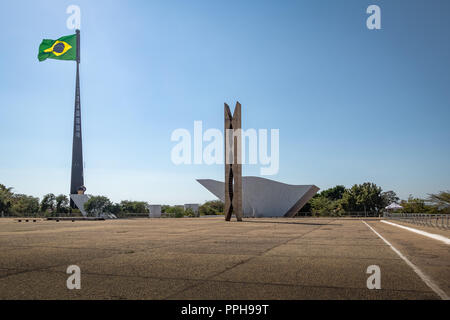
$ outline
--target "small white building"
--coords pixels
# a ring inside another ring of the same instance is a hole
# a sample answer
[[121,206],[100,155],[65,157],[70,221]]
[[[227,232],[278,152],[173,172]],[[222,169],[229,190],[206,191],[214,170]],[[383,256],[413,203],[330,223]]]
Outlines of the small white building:
[[149,217],[152,218],[160,218],[161,216],[161,205],[148,205],[149,213]]

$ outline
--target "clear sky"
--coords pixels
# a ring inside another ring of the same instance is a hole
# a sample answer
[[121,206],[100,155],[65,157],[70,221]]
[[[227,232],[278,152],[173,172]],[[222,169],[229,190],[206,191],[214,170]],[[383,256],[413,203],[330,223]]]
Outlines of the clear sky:
[[[49,60],[39,63],[37,59],[38,47],[43,38],[53,39],[73,33],[66,28],[66,9],[71,3],[81,7],[81,94],[86,186],[90,194],[105,195],[114,200],[144,200],[153,203],[184,204],[215,198],[194,179],[207,178],[223,180],[223,167],[219,165],[173,165],[170,156],[174,143],[169,139],[176,128],[186,128],[192,132],[194,120],[202,120],[204,129],[223,128],[223,102],[233,105],[237,99],[243,104],[243,128],[280,129],[280,171],[270,179],[293,184],[314,184],[323,189],[339,184],[347,186],[370,181],[405,198],[450,189],[450,1],[311,0],[307,1],[74,1],[29,1],[17,0],[0,2],[0,183],[14,187],[15,191],[41,197],[46,193],[69,193],[70,179],[75,73],[75,62]],[[371,3],[381,7],[382,30],[368,30],[366,9]],[[244,175],[258,175],[260,166],[244,166]]]

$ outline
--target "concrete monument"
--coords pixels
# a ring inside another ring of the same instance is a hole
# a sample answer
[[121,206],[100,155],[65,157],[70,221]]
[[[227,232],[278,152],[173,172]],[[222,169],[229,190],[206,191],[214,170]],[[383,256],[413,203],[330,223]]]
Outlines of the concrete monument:
[[[242,182],[243,212],[244,217],[293,217],[320,189],[314,185],[291,185],[259,177],[252,177],[243,177]],[[222,201],[226,201],[225,191],[227,183],[209,179],[198,179],[197,181]]]
[[226,221],[230,221],[233,213],[235,215],[238,221],[242,221],[242,170],[241,147],[241,104],[237,101],[233,115],[227,103],[224,104],[225,118],[225,188],[224,192],[225,198],[224,200],[225,204],[224,208],[225,218]]

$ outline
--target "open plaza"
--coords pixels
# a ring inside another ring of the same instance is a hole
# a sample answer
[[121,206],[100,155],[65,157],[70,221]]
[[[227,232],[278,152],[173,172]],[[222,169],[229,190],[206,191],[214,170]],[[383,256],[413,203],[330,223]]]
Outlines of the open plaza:
[[[10,218],[0,219],[0,299],[265,299],[440,299],[450,295],[450,252],[446,243],[372,218],[249,218],[240,223],[224,223],[223,216],[203,218],[122,219],[101,221],[21,221]],[[67,268],[73,264],[80,268],[81,290],[69,290],[67,286]],[[381,274],[380,289],[368,289],[368,266],[378,266]],[[450,231],[404,224],[419,231],[430,232],[450,239]]]

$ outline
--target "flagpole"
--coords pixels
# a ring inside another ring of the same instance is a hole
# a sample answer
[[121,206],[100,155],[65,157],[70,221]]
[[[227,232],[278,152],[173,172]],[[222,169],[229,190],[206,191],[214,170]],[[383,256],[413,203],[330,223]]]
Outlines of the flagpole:
[[77,44],[77,68],[80,62],[80,30],[78,29],[76,29],[76,33],[77,39],[76,38]]
[[[71,183],[70,194],[77,194],[79,189],[84,186],[83,162],[82,145],[81,117],[80,92],[79,68],[80,60],[80,30],[76,29],[76,45],[77,49],[76,56],[76,82],[75,99],[74,118],[73,139],[72,162],[71,179]],[[76,208],[75,204],[71,198],[70,202],[71,208]]]

